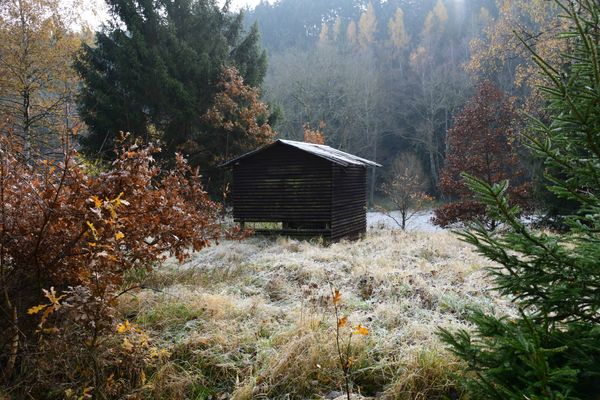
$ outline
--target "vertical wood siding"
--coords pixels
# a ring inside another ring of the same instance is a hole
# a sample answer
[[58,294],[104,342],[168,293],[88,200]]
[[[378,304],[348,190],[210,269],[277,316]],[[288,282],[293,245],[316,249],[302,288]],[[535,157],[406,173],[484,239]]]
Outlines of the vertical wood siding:
[[355,166],[343,167],[339,165],[333,164],[332,195],[333,200],[332,207],[332,239],[335,240],[345,237],[355,237],[366,232],[366,168],[362,166]]
[[309,153],[284,145],[271,147],[254,155],[241,159],[233,165],[233,183],[232,187],[233,213],[235,222],[282,222],[282,229],[269,231],[257,229],[257,233],[265,234],[270,233],[294,236],[322,236],[327,239],[335,240],[348,236],[356,236],[366,231],[366,168],[362,166],[343,167],[335,163]]

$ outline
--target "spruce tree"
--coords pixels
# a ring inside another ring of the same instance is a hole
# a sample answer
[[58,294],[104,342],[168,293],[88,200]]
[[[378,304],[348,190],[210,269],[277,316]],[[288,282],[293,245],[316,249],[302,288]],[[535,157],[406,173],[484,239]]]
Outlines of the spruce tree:
[[[186,152],[185,144],[188,140],[209,142],[217,135],[204,116],[213,104],[215,96],[219,91],[220,77],[225,67],[235,67],[249,87],[259,87],[266,71],[266,54],[260,47],[257,27],[253,26],[248,32],[244,31],[243,16],[218,7],[216,0],[107,0],[112,19],[96,35],[95,45],[85,47],[77,59],[76,66],[83,82],[80,98],[80,112],[91,131],[81,139],[84,150],[95,155],[111,156],[114,140],[122,130],[149,141],[160,139],[167,148],[162,154],[171,155],[176,151]],[[192,160],[204,170],[215,154],[190,154]]]
[[600,6],[593,0],[556,0],[571,28],[559,37],[570,42],[570,52],[564,55],[560,66],[551,65],[530,48],[546,84],[543,88],[549,117],[548,122],[532,119],[532,129],[526,136],[530,148],[545,161],[551,191],[561,198],[576,201],[580,206],[576,214],[567,218],[568,232],[560,235],[532,230],[518,219],[520,210],[507,199],[508,183],[490,185],[479,179],[465,175],[465,180],[475,193],[478,200],[486,205],[489,216],[503,223],[503,230],[489,231],[482,223],[476,223],[461,233],[462,238],[475,246],[480,253],[498,263],[489,272],[499,293],[510,297],[518,311],[517,316],[496,316],[475,310],[470,318],[475,330],[452,332],[442,329],[439,335],[468,366],[466,383],[472,399],[595,399],[600,393],[600,86]]

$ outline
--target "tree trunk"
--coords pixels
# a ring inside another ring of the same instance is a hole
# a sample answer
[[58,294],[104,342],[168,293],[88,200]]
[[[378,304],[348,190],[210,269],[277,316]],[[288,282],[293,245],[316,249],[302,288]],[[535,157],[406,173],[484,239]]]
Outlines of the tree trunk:
[[[377,168],[375,167],[371,167],[371,175],[370,196],[370,206],[372,207],[374,203],[374,195],[376,182],[376,178]],[[373,153],[372,160],[376,162],[377,158],[378,143],[377,142],[377,135],[374,135],[373,149]]]
[[34,140],[32,136],[31,130],[30,111],[30,93],[27,88],[22,91],[22,123],[24,146],[24,152],[25,156],[29,159],[32,157],[33,145]]
[[439,176],[436,155],[436,151],[437,151],[434,138],[435,133],[434,130],[433,121],[429,121],[429,128],[427,134],[427,149],[429,158],[430,170],[431,177],[433,186],[437,191]]

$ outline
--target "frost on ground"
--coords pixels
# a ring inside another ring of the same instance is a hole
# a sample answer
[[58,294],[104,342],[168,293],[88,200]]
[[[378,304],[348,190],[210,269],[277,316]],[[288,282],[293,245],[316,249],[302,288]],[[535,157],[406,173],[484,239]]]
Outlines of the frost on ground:
[[354,391],[371,397],[406,399],[420,398],[435,399],[446,395],[459,396],[450,372],[457,369],[457,361],[445,351],[435,334],[437,327],[469,328],[464,318],[470,306],[501,314],[511,314],[511,305],[488,292],[482,270],[489,262],[474,253],[472,249],[448,232],[404,232],[387,230],[371,230],[363,240],[327,245],[284,238],[273,239],[254,237],[241,242],[227,241],[204,250],[184,265],[173,264],[142,278],[145,286],[156,288],[132,296],[122,304],[122,312],[151,334],[158,344],[169,349],[172,361],[155,374],[152,383],[159,397],[296,399],[339,397],[342,378],[335,349],[335,322],[331,305],[331,286],[342,292],[342,310],[352,325],[361,324],[369,328],[369,336],[352,338]]
[[[398,229],[398,222],[401,221],[401,216],[399,211],[391,211],[391,216],[381,212],[376,211],[367,212],[367,226],[371,229]],[[433,211],[421,211],[423,212],[418,212],[410,217],[407,221],[406,226],[407,231],[422,232],[431,232],[442,231],[442,228],[432,224],[431,220],[433,216]]]

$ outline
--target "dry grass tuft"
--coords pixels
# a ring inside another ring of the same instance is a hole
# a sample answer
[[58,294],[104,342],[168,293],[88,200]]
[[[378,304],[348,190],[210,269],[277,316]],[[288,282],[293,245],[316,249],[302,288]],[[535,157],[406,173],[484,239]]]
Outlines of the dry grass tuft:
[[442,349],[437,348],[419,349],[404,359],[397,377],[384,393],[382,397],[387,400],[421,400],[451,398],[459,398],[462,394],[453,376],[460,370],[460,363],[454,359],[451,355]]
[[342,291],[344,311],[353,325],[360,323],[369,327],[370,336],[355,340],[353,373],[354,391],[363,395],[389,399],[433,399],[461,395],[451,374],[459,369],[456,361],[442,349],[435,333],[438,326],[469,328],[464,318],[469,307],[478,307],[504,314],[513,312],[510,305],[487,293],[481,268],[489,263],[448,232],[412,233],[373,230],[361,241],[336,243],[329,245],[283,238],[274,239],[252,238],[242,242],[228,242],[202,251],[186,265],[173,264],[140,279],[146,286],[161,290],[132,294],[120,304],[124,317],[130,317],[172,354],[169,362],[149,379],[155,398],[304,399],[339,393],[343,377],[337,360],[329,283]]

